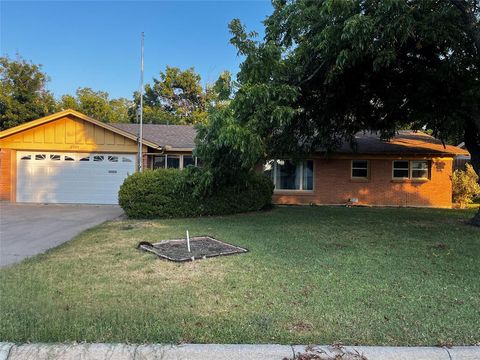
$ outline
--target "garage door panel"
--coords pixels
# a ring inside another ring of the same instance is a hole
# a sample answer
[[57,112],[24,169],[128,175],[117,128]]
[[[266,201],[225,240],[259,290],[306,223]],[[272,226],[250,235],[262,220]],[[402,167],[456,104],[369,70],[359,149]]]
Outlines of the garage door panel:
[[51,153],[40,152],[19,152],[17,160],[17,202],[73,203],[108,204],[116,204],[119,187],[127,176],[135,171],[135,155],[101,154]]

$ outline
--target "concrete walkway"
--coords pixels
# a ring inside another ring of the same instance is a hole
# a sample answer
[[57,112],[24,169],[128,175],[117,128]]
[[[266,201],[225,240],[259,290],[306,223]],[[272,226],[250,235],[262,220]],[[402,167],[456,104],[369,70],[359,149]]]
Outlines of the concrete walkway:
[[[212,344],[198,345],[194,344],[176,345],[137,345],[115,344],[32,344],[16,345],[8,343],[0,343],[0,360],[88,360],[151,360],[155,359],[170,360],[224,360],[290,360],[295,359],[336,360],[338,355],[343,360],[476,360],[480,359],[480,346],[444,348],[428,347],[386,347],[364,346],[349,347],[337,346],[317,346],[313,348],[302,345],[220,345]],[[313,355],[311,357],[305,356],[307,354]]]
[[116,218],[123,214],[122,208],[115,205],[70,205],[50,204],[46,205],[38,204],[20,204],[0,203],[0,267],[9,266],[26,258],[43,252],[70,240],[82,231],[108,220]]

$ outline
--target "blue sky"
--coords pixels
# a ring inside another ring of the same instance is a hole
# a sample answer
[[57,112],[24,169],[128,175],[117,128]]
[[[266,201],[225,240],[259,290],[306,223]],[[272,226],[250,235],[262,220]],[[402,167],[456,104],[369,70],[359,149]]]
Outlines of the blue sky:
[[151,1],[147,2],[115,1],[54,1],[50,2],[0,1],[0,55],[14,57],[17,52],[24,58],[43,65],[43,69],[51,78],[48,87],[57,98],[66,93],[73,94],[78,87],[88,87],[109,92],[112,97],[130,97],[139,85],[140,33],[145,31],[145,82],[150,82],[167,65],[183,68],[193,67],[202,77],[202,83],[215,81],[221,71],[228,70],[235,74],[241,61],[233,46],[229,44],[230,35],[227,26],[231,19],[239,18],[249,29],[263,34],[262,20],[273,11],[269,1]]

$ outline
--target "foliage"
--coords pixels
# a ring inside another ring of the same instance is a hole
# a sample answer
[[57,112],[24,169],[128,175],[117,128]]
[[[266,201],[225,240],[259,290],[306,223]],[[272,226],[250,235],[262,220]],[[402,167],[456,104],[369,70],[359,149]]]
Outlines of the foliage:
[[467,163],[465,171],[458,169],[453,173],[452,179],[453,191],[453,195],[454,201],[462,207],[472,203],[476,198],[480,198],[480,191],[479,176],[475,172],[472,166]]
[[54,112],[55,105],[55,101],[52,95],[46,88],[46,83],[49,81],[47,75],[41,71],[41,65],[30,63],[21,58],[14,60],[4,57],[0,57],[0,131],[47,115]]
[[[191,68],[184,70],[174,67],[167,66],[165,72],[160,72],[160,78],[153,78],[153,84],[148,84],[145,86],[144,101],[143,107],[144,111],[143,118],[145,123],[193,124],[206,123],[209,108],[223,101],[227,101],[232,92],[233,86],[230,73],[226,71],[222,73],[213,86],[208,86],[204,90],[201,83],[201,77]],[[139,107],[140,99],[138,92],[134,93],[134,104],[129,113],[131,122],[136,122],[136,110]]]
[[224,70],[211,88],[211,92],[209,98],[214,101],[229,101],[233,93],[233,89],[234,85],[231,76],[230,72]]
[[308,152],[321,147],[333,152],[344,140],[354,143],[354,134],[363,130],[378,130],[388,139],[396,130],[406,126],[417,129],[426,127],[442,139],[455,138],[460,128],[464,133],[467,127],[480,124],[478,105],[480,101],[480,55],[472,38],[468,36],[461,12],[448,0],[337,1],[332,0],[312,1],[280,1],[274,1],[274,13],[265,20],[265,41],[257,41],[238,20],[231,21],[232,42],[245,58],[238,76],[239,90],[232,104],[240,122],[249,124],[265,139],[269,153],[278,154]]
[[273,186],[270,180],[262,174],[251,173],[245,178],[243,183],[232,186],[226,186],[202,197],[195,194],[195,188],[199,173],[199,169],[187,169],[183,170],[171,169],[161,169],[132,174],[124,182],[119,191],[119,204],[128,216],[134,218],[189,217],[211,215],[220,215],[259,210],[270,204],[273,190]]
[[131,106],[131,102],[124,98],[110,99],[108,93],[103,91],[95,91],[90,88],[79,88],[76,92],[76,96],[68,95],[64,95],[60,100],[58,106],[59,110],[64,110],[70,108],[81,112],[95,119],[105,122],[111,123],[128,122],[128,110]]
[[257,165],[262,157],[264,151],[261,139],[258,134],[252,131],[246,126],[241,126],[235,119],[231,107],[226,107],[222,109],[212,110],[208,119],[208,123],[204,125],[197,125],[197,135],[195,141],[195,155],[202,160],[202,164],[200,180],[196,189],[201,193],[204,193],[221,187],[227,184],[235,184],[239,181]]
[[[274,11],[265,21],[265,36],[263,41],[255,41],[255,34],[247,33],[244,26],[236,19],[231,22],[232,43],[245,58],[238,75],[239,89],[232,105],[238,120],[260,134],[271,157],[307,153],[320,149],[333,152],[345,141],[355,148],[355,133],[367,130],[379,131],[383,139],[391,138],[399,128],[428,129],[445,142],[458,140],[461,132],[476,173],[480,175],[480,8],[477,0],[391,0],[385,1],[355,0],[349,1],[321,0],[317,1],[303,0],[293,1],[277,0],[273,2]],[[480,225],[480,210],[471,223]]]

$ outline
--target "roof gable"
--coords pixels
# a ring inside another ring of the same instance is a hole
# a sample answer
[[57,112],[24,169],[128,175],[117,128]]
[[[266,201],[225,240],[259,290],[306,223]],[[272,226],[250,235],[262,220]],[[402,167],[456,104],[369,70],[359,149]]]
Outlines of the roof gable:
[[[67,116],[72,116],[85,121],[93,124],[107,130],[120,135],[136,142],[138,138],[133,134],[115,127],[110,124],[104,123],[72,109],[68,109],[36,120],[33,120],[28,122],[9,129],[0,132],[0,139],[2,139],[34,128],[63,118]],[[157,149],[158,145],[147,140],[143,140],[144,144]]]

